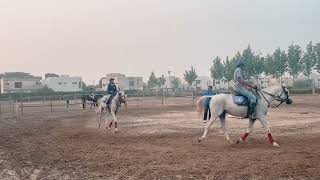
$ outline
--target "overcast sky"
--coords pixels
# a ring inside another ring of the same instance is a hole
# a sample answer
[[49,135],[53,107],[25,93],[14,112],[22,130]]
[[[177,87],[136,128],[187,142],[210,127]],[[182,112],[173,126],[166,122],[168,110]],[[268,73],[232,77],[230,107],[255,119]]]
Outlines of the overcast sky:
[[320,42],[320,0],[314,0],[0,0],[0,72],[15,71],[24,71],[39,75],[49,72],[82,76],[85,81],[91,83],[110,72],[120,72],[130,76],[143,76],[145,81],[151,71],[155,71],[157,75],[166,74],[168,70],[172,70],[174,75],[182,76],[183,72],[193,64],[199,75],[209,75],[209,69],[212,59],[216,56],[233,56],[237,51],[241,51],[249,44],[257,51],[268,53],[278,47],[285,48],[293,41],[304,47],[309,41]]

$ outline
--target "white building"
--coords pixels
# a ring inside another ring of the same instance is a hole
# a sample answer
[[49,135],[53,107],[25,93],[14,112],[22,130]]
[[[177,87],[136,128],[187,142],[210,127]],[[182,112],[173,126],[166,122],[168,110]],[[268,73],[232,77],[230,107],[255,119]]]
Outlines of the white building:
[[125,87],[122,89],[127,90],[143,90],[143,78],[141,77],[126,77],[126,80]]
[[213,80],[207,76],[198,76],[196,80],[193,83],[193,84],[197,89],[202,90],[207,90],[209,85],[212,86],[213,86]]
[[49,88],[56,92],[71,92],[82,91],[82,78],[80,77],[71,77],[67,75],[63,75],[59,77],[49,77],[43,81],[43,84],[47,86]]
[[32,91],[41,89],[43,87],[41,84],[41,77],[11,77],[5,76],[1,78],[0,79],[0,91],[1,93],[18,92],[22,91],[26,92],[30,92]]
[[101,79],[102,90],[106,90],[109,83],[110,78],[114,78],[115,79],[115,83],[117,83],[118,87],[124,90],[143,90],[143,85],[144,85],[142,77],[127,77],[123,74],[119,73],[110,73],[105,75],[107,76],[102,78]]
[[172,83],[175,79],[177,77],[173,76],[166,76],[165,79],[166,80],[165,83],[165,89],[169,90],[167,89],[173,89],[174,87],[173,83]]

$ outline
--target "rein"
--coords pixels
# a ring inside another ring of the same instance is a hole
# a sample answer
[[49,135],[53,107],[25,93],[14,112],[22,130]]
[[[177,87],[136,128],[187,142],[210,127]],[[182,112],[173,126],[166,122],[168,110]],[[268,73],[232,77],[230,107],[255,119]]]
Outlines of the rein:
[[262,90],[257,90],[263,97],[267,102],[268,103],[268,107],[270,107],[270,105],[271,101],[268,101],[264,94],[264,93],[274,98],[276,98],[274,99],[280,102],[277,106],[276,106],[272,108],[276,108],[279,107],[282,103],[286,101],[286,99],[281,98],[281,97],[284,92],[284,88],[283,90],[279,96],[276,96],[270,93],[266,92]]

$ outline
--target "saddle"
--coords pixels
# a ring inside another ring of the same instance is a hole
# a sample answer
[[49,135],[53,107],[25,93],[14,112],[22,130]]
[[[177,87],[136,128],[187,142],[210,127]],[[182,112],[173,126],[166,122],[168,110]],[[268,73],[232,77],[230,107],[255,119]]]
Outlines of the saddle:
[[247,109],[247,116],[244,118],[248,118],[251,115],[253,111],[251,107],[250,109],[250,100],[246,97],[242,95],[235,91],[234,90],[233,99],[234,103],[239,106],[245,106],[249,107]]

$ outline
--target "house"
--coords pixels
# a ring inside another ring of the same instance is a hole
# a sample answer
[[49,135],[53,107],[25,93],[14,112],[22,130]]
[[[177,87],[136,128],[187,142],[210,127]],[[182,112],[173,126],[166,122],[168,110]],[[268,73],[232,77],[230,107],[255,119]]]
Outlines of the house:
[[56,92],[73,92],[82,91],[82,78],[80,77],[71,77],[67,75],[63,75],[59,77],[49,77],[43,81],[43,84],[49,88]]
[[196,80],[193,83],[194,86],[199,90],[205,90],[207,89],[209,85],[213,86],[213,80],[207,76],[198,76]]
[[110,73],[105,75],[107,76],[102,78],[101,79],[101,88],[104,90],[106,90],[109,83],[110,78],[114,78],[115,79],[115,83],[117,83],[118,87],[124,90],[143,90],[144,85],[142,77],[127,77],[123,74],[119,73]]
[[126,77],[126,80],[125,85],[123,89],[126,90],[141,90],[142,92],[143,88],[143,84],[144,86],[143,79],[142,77]]
[[29,92],[41,89],[43,86],[41,85],[41,81],[42,77],[36,77],[29,74],[24,76],[16,76],[12,74],[14,73],[6,73],[0,77],[0,92],[3,93],[18,92],[22,91],[25,92]]

